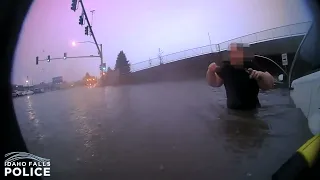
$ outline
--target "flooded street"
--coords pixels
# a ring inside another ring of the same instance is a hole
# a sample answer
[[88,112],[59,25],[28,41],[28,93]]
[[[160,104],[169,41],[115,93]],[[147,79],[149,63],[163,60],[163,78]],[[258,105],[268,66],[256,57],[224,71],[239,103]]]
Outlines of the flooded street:
[[101,179],[116,180],[120,179],[175,180],[180,179],[187,180],[191,179],[208,180],[218,179],[231,180],[251,179],[266,180],[307,140],[311,137],[306,120],[301,112],[290,104],[290,99],[286,90],[275,90],[259,95],[262,108],[255,112],[237,112],[226,109],[226,98],[224,88],[209,88],[203,80],[188,82],[148,84],[117,87],[93,88],[78,88],[51,92],[24,97],[15,98],[14,103],[17,117],[25,140],[31,153],[42,157],[51,159],[51,175],[48,179]]

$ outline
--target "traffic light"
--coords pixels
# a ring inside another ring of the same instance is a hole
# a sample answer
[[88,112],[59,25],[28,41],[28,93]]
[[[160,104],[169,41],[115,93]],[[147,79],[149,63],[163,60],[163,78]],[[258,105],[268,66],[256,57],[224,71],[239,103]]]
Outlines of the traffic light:
[[50,62],[50,55],[48,55],[47,60],[47,62]]
[[85,35],[88,35],[88,26],[86,26],[85,29]]
[[72,0],[71,9],[71,10],[76,11],[77,0]]
[[104,64],[100,64],[99,67],[100,70],[105,72],[106,70],[106,63],[102,63]]
[[36,65],[38,65],[39,57],[37,55],[36,60]]
[[84,24],[84,20],[82,15],[80,16],[79,17],[79,25],[83,25]]
[[67,53],[64,53],[64,57],[63,58],[64,60],[67,59]]

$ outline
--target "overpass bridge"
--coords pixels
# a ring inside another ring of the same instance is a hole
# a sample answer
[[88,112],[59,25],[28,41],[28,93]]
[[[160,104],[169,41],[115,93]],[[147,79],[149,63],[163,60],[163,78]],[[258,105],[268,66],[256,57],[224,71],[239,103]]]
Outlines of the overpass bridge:
[[[284,53],[295,53],[303,37],[306,33],[310,27],[312,22],[311,21],[305,22],[288,25],[270,29],[247,35],[220,43],[216,44],[212,44],[204,46],[186,50],[162,56],[161,59],[162,63],[165,64],[188,59],[209,54],[222,52],[226,51],[230,43],[247,43],[251,45],[255,54],[264,55],[272,55]],[[161,64],[159,58],[155,58],[137,63],[131,65],[131,71],[135,72],[158,66]]]
[[[157,58],[152,59],[131,65],[131,73],[128,77],[127,82],[135,84],[138,83],[150,83],[162,81],[180,81],[203,78],[209,64],[213,62],[221,62],[227,55],[227,49],[230,43],[247,43],[251,45],[254,54],[265,56],[271,59],[278,64],[278,68],[274,63],[258,57],[256,60],[261,66],[266,67],[266,70],[275,76],[283,73],[281,69],[289,69],[297,49],[304,36],[310,27],[312,22],[302,22],[304,23],[299,23],[275,28],[251,34],[237,38],[217,44],[213,44],[195,48],[162,56],[161,59]],[[282,66],[282,61],[281,54],[286,52],[288,56],[288,66],[286,67]]]

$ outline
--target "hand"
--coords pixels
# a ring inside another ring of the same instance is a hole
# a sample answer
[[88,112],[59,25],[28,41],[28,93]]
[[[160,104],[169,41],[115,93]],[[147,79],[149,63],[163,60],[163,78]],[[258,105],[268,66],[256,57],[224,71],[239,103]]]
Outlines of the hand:
[[219,65],[218,67],[215,63],[211,63],[208,67],[208,70],[213,73],[217,71],[219,69]]
[[255,70],[252,69],[252,68],[248,68],[250,69],[247,69],[247,71],[250,75],[249,74],[250,79],[252,79],[261,80],[262,78],[262,76],[263,72]]

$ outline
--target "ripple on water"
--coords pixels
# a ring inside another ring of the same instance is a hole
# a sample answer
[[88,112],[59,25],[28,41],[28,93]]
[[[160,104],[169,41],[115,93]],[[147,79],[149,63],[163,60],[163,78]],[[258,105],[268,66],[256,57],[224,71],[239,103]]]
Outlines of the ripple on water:
[[[46,142],[48,148],[44,149],[36,143],[31,143],[34,152],[45,152],[53,156],[55,161],[65,164],[55,170],[67,173],[78,172],[76,179],[88,179],[91,172],[98,172],[101,168],[109,172],[135,172],[142,175],[163,168],[165,173],[174,172],[193,172],[197,169],[197,179],[219,179],[219,175],[229,174],[236,179],[240,177],[262,179],[260,174],[271,174],[268,170],[281,165],[283,159],[297,148],[303,141],[308,139],[308,134],[297,118],[298,114],[288,104],[288,98],[274,91],[259,94],[262,106],[258,112],[246,113],[227,111],[224,88],[217,88],[211,91],[204,82],[198,83],[189,82],[142,86],[130,86],[130,91],[122,92],[126,87],[115,87],[106,92],[99,90],[91,89],[89,93],[84,89],[44,94],[41,100],[34,104],[38,107],[28,106],[28,101],[20,100],[23,105],[18,107],[19,121],[24,123],[22,128],[25,132],[33,129],[36,133],[25,134],[26,139],[38,138],[40,142],[45,139],[48,132],[43,129],[45,125],[50,126],[50,133],[57,135]],[[40,115],[51,120],[38,119]],[[47,113],[42,107],[49,107]],[[184,175],[183,179],[188,179],[188,175]],[[119,173],[118,179],[123,179]],[[134,179],[144,179],[142,176]],[[31,107],[37,110],[32,111]],[[48,106],[47,102],[52,102]]]
[[72,122],[74,132],[78,135],[79,138],[81,138],[83,148],[79,148],[83,150],[82,156],[83,155],[82,159],[93,157],[92,155],[95,154],[95,147],[93,139],[95,138],[94,133],[94,131],[92,127],[92,123],[93,119],[89,117],[89,112],[80,107],[76,108],[75,108],[70,113],[69,112],[71,124]]

